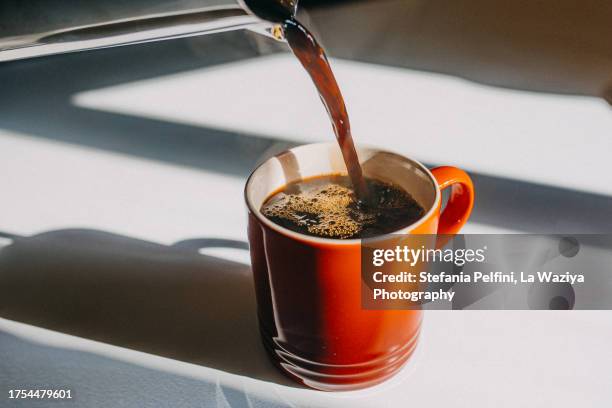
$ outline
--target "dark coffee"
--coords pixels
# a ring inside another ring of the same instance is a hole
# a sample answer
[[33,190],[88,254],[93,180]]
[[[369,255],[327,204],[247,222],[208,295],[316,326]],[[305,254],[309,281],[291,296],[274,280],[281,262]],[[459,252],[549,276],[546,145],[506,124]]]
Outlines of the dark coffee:
[[281,191],[274,193],[266,200],[261,209],[263,215],[278,225],[299,233],[319,237],[341,239],[364,238],[382,235],[396,231],[413,223],[423,216],[425,211],[409,194],[397,186],[370,178],[363,178],[370,195],[370,202],[362,203],[355,194],[349,177],[340,175],[329,175],[316,177],[288,184]]
[[246,4],[255,14],[264,19],[281,24],[282,34],[274,31],[275,36],[285,38],[291,49],[310,76],[329,115],[354,191],[361,201],[367,202],[368,198],[367,184],[364,179],[351,134],[350,123],[344,100],[324,51],[313,36],[295,17],[297,9],[297,0],[245,0]]
[[317,88],[320,97],[327,111],[345,162],[353,188],[358,198],[365,203],[368,199],[368,190],[357,155],[351,133],[350,122],[344,100],[324,51],[309,31],[295,19],[289,19],[284,23],[283,28],[285,37],[294,54],[305,68]]
[[354,193],[360,202],[367,203],[375,197],[370,197],[368,186],[369,184],[364,178],[353,141],[349,119],[343,97],[324,51],[312,34],[296,19],[297,0],[245,0],[246,4],[255,14],[264,19],[281,24],[282,34],[274,31],[275,36],[285,38],[291,49],[310,76],[328,113],[348,172],[348,176]]

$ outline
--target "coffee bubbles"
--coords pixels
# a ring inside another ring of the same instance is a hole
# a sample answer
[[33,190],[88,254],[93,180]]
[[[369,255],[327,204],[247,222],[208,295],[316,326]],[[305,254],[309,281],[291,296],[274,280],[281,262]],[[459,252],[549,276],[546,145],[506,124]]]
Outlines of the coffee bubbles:
[[375,236],[396,231],[415,222],[424,214],[423,208],[405,191],[394,185],[370,178],[365,179],[372,201],[366,204],[360,202],[355,194],[349,177],[337,175],[317,177],[289,184],[280,191],[269,197],[262,207],[262,214],[275,223],[293,231],[308,235],[336,239],[362,238]]

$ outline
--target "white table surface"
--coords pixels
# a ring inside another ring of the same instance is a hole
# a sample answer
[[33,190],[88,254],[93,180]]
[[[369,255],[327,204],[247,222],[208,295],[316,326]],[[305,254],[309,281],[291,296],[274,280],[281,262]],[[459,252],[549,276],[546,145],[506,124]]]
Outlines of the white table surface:
[[[267,364],[260,344],[251,344],[264,374],[257,378],[140,351],[137,344],[130,349],[0,318],[0,383],[4,388],[38,384],[63,385],[73,389],[80,406],[327,407],[400,407],[409,406],[500,407],[609,407],[612,400],[612,320],[610,312],[562,312],[456,311],[427,313],[418,352],[400,374],[385,384],[367,390],[343,393],[323,393],[293,386],[277,378],[273,368]],[[612,189],[605,179],[589,177],[593,173],[607,171],[606,159],[612,147],[612,115],[609,108],[595,99],[533,95],[485,88],[451,79],[338,61],[338,76],[346,91],[357,140],[409,153],[424,161],[464,166],[473,171],[609,195]],[[0,232],[28,236],[73,228],[101,231],[165,246],[193,237],[246,241],[245,214],[242,198],[244,174],[231,174],[39,138],[20,131],[0,128]],[[325,140],[331,137],[317,99],[286,56],[277,56],[82,93],[73,98],[77,106],[272,137],[281,140]],[[249,260],[243,250],[216,250],[205,254],[244,264]],[[469,223],[465,232],[513,232],[490,223]],[[289,82],[296,85],[294,104],[280,98],[280,88]],[[204,106],[195,103],[202,91],[209,93]],[[581,148],[577,166],[569,166]],[[271,78],[279,79],[270,89]]]

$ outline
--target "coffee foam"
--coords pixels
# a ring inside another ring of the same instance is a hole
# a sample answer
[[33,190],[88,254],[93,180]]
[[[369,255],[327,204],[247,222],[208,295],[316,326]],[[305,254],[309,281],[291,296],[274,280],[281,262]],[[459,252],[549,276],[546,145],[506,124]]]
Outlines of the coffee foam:
[[330,183],[295,194],[280,193],[273,201],[266,204],[262,209],[263,215],[269,218],[275,218],[291,222],[306,228],[312,234],[319,236],[333,238],[345,238],[350,237],[358,233],[368,221],[374,222],[367,217],[354,218],[355,212],[350,209],[356,204],[354,195],[351,189],[340,185]]

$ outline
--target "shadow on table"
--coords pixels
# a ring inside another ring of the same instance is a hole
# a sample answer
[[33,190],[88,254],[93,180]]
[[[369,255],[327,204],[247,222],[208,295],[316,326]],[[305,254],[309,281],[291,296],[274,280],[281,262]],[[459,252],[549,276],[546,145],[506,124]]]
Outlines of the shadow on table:
[[203,239],[183,241],[174,246],[166,246],[100,231],[75,229],[52,231],[30,237],[16,237],[11,244],[0,248],[0,317],[148,353],[179,360],[279,384],[296,386],[276,370],[268,360],[259,338],[253,285],[250,269],[247,265],[200,254],[197,250],[203,247],[217,247],[246,248],[246,243],[231,240]]

